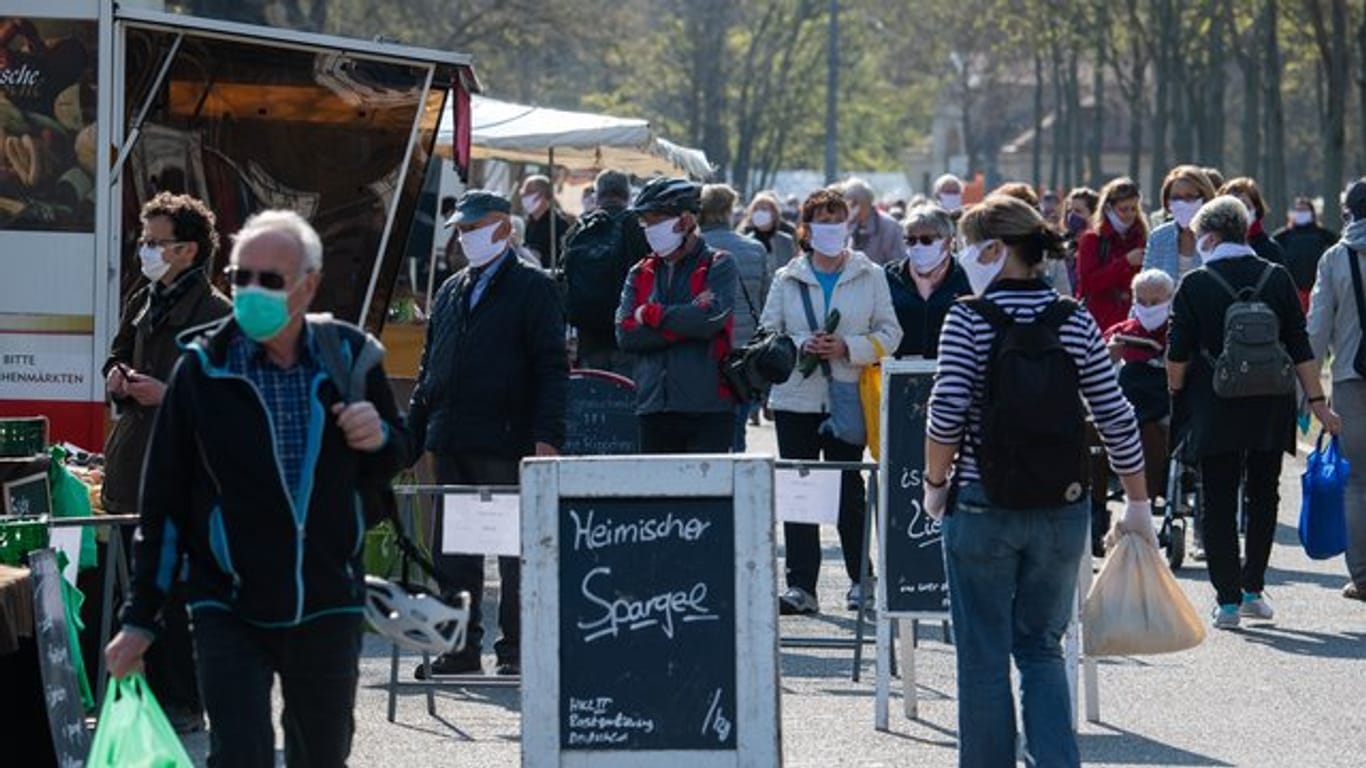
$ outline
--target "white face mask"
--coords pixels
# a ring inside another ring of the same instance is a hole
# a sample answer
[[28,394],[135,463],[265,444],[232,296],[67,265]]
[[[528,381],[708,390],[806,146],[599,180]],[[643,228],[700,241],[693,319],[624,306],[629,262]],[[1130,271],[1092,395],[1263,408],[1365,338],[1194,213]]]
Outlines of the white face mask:
[[522,210],[529,214],[535,213],[542,197],[538,194],[529,194],[521,197]]
[[165,261],[162,248],[151,245],[144,245],[139,248],[138,254],[141,264],[141,271],[148,280],[156,282],[162,279],[170,269],[171,265]]
[[492,240],[496,231],[503,222],[496,222],[478,229],[461,233],[459,237],[462,250],[471,266],[477,268],[483,267],[490,263],[506,249],[507,239],[496,241]]
[[1312,224],[1314,219],[1313,211],[1296,210],[1293,215],[1293,221],[1296,226],[1306,226]]
[[816,252],[826,256],[835,256],[843,251],[847,237],[847,223],[809,223],[811,246]]
[[773,216],[769,209],[765,208],[757,208],[751,214],[750,220],[754,228],[766,231],[771,228],[773,221]]
[[994,282],[1005,266],[1006,258],[1003,247],[999,255],[994,261],[984,264],[979,262],[979,255],[995,240],[990,240],[967,246],[959,255],[959,262],[965,272],[974,295],[982,296],[988,287]]
[[1184,200],[1175,200],[1170,202],[1169,208],[1173,219],[1181,229],[1189,229],[1190,224],[1196,214],[1203,205],[1203,201],[1199,200],[1190,201]]
[[684,239],[683,233],[674,231],[679,221],[679,217],[674,217],[645,227],[644,230],[647,241],[654,253],[660,256],[668,256],[680,247]]
[[940,193],[937,198],[944,209],[951,213],[959,211],[962,207],[962,197],[961,193]]
[[1144,328],[1150,331],[1155,331],[1166,323],[1170,313],[1171,301],[1149,306],[1134,303],[1132,310],[1134,316]]
[[1131,225],[1125,224],[1123,221],[1113,210],[1107,209],[1105,214],[1113,229],[1122,236],[1128,233]]
[[1198,239],[1196,243],[1196,250],[1202,261],[1207,263],[1213,255],[1218,245],[1217,243],[1212,244],[1208,244],[1208,240],[1204,239]]
[[906,252],[915,271],[922,275],[932,272],[944,262],[948,255],[947,251],[944,247],[944,239],[939,239],[928,245],[917,243],[906,248]]

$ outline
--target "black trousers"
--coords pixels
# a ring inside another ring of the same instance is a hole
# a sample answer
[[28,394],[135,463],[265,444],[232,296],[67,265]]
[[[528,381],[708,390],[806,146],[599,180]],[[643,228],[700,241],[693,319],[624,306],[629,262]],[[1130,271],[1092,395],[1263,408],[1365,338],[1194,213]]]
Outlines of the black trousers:
[[[854,462],[862,460],[864,449],[818,432],[819,425],[826,419],[826,414],[818,414],[775,411],[774,416],[780,457],[790,459]],[[861,472],[843,471],[841,477],[838,529],[847,576],[853,584],[860,581],[860,559],[865,533],[865,485]],[[822,558],[818,525],[802,523],[784,523],[784,538],[786,553],[786,581],[789,587],[799,587],[814,595]]]
[[639,420],[640,424],[641,453],[650,454],[729,453],[732,447],[735,417],[733,409],[716,413],[661,413],[642,415]]
[[[485,557],[481,555],[437,554],[433,563],[450,583],[448,587],[455,592],[466,590],[471,594],[471,616],[464,655],[478,659],[482,653],[483,628],[482,617]],[[515,486],[519,484],[519,460],[469,454],[435,454],[436,481],[443,485],[498,485]],[[518,663],[520,646],[520,558],[500,555],[498,562],[501,590],[498,608],[498,618],[501,638],[494,644],[498,662]],[[442,515],[436,517],[435,539],[437,551],[442,540]]]
[[207,764],[212,768],[261,768],[274,765],[275,734],[271,718],[271,692],[276,674],[281,680],[284,707],[282,717],[285,736],[285,763],[292,768],[334,768],[345,765],[352,743],[362,620],[360,613],[327,615],[291,628],[267,629],[248,624],[228,611],[202,608],[193,615],[192,624],[199,679],[210,724],[210,753]]
[[[1220,604],[1240,604],[1242,592],[1260,593],[1264,588],[1265,574],[1273,544],[1279,500],[1279,482],[1283,454],[1279,451],[1246,451],[1226,453],[1202,458],[1200,463],[1203,497],[1202,533],[1209,574]],[[1240,558],[1237,514],[1240,486],[1244,492],[1246,517],[1245,556]]]

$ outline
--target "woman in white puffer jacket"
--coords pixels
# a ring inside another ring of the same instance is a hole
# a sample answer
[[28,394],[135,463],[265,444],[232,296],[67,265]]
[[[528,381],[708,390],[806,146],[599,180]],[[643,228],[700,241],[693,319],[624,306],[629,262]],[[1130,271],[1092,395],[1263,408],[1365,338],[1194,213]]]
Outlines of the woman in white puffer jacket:
[[[813,355],[821,361],[809,375],[803,375],[800,364],[787,382],[775,386],[770,394],[781,458],[806,460],[862,461],[865,446],[860,411],[854,416],[848,394],[855,394],[862,369],[895,352],[902,336],[883,271],[863,254],[846,248],[848,204],[839,192],[824,189],[811,195],[803,205],[797,233],[801,253],[775,275],[761,318],[761,326],[790,336],[804,356]],[[820,611],[815,591],[821,556],[818,527],[813,524],[784,523],[787,590],[779,597],[782,614],[811,614]],[[865,487],[859,471],[842,472],[838,526],[846,569],[852,586],[846,595],[847,608],[856,610],[865,586],[860,583],[860,550],[864,539]],[[838,310],[838,322],[829,334],[824,331],[832,310]]]

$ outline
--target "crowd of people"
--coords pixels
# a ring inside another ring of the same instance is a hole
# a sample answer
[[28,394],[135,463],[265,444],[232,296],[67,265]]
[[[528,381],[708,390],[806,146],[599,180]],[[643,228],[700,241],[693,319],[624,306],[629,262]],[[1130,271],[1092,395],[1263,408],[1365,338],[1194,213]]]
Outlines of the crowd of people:
[[[1270,213],[1256,181],[1185,164],[1167,174],[1150,215],[1140,185],[1126,178],[1063,192],[1007,183],[969,204],[963,180],[947,174],[911,201],[879,201],[868,183],[853,178],[795,200],[760,191],[745,203],[731,186],[657,177],[635,192],[626,173],[604,170],[585,199],[593,208],[576,219],[559,210],[550,178],[527,176],[515,202],[488,190],[471,190],[445,207],[450,268],[431,304],[417,384],[402,417],[379,364],[349,387],[332,362],[365,358],[366,338],[353,327],[305,314],[321,278],[321,241],[306,221],[291,212],[261,212],[232,238],[229,298],[210,288],[208,270],[218,243],[212,212],[194,198],[161,194],[144,208],[139,253],[147,285],[131,297],[105,368],[109,395],[126,413],[110,436],[106,508],[140,512],[132,588],[106,657],[115,676],[146,662],[184,730],[211,720],[216,761],[249,764],[271,747],[268,688],[273,673],[284,680],[286,751],[326,763],[348,752],[361,624],[363,535],[396,472],[430,453],[439,484],[516,485],[522,457],[558,455],[563,446],[570,365],[612,371],[635,381],[641,452],[653,454],[744,452],[747,428],[768,417],[784,459],[861,461],[868,441],[858,380],[887,355],[938,360],[926,431],[925,511],[941,519],[957,647],[963,764],[1012,764],[1016,740],[1008,659],[1021,670],[1026,741],[1039,764],[1077,765],[1060,647],[1086,546],[1102,554],[1112,478],[1126,498],[1118,528],[1157,543],[1153,518],[1166,500],[1170,458],[1199,474],[1204,494],[1195,534],[1214,591],[1210,622],[1221,629],[1275,616],[1265,590],[1283,455],[1294,452],[1296,423],[1306,412],[1341,440],[1351,464],[1346,598],[1366,599],[1366,373],[1360,258],[1366,245],[1366,178],[1342,193],[1343,235],[1320,228],[1314,200],[1298,198],[1284,228],[1268,233]],[[415,670],[416,677],[482,673],[484,557],[438,554],[444,599],[473,596],[467,645]],[[738,397],[719,364],[764,333],[788,337],[800,354],[794,371],[760,397]],[[817,614],[821,546],[815,525],[787,523],[782,614]],[[852,611],[871,590],[861,558],[866,488],[859,471],[842,474],[837,521]],[[520,674],[519,559],[502,556],[495,673]],[[1319,375],[1331,359],[1332,407]]]

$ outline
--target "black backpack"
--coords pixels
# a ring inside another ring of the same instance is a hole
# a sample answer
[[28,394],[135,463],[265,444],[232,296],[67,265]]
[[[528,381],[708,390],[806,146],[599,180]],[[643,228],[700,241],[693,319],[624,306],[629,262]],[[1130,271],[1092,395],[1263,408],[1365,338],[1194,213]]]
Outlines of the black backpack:
[[1280,340],[1280,320],[1275,311],[1261,299],[1261,293],[1277,266],[1267,263],[1254,287],[1236,290],[1209,264],[1203,268],[1211,277],[1233,300],[1224,313],[1223,349],[1217,358],[1202,348],[1202,353],[1213,371],[1213,388],[1216,395],[1223,399],[1294,394],[1296,386],[1295,365]]
[[565,302],[569,323],[578,328],[611,332],[628,268],[623,229],[631,213],[624,211],[614,213],[600,209],[587,215],[568,239],[563,259],[566,288]]
[[985,298],[961,299],[996,331],[988,360],[985,398],[981,414],[981,440],[976,455],[981,481],[991,504],[1012,509],[1028,509],[1060,506],[1081,500],[1087,488],[1085,422],[1077,366],[1060,339],[1060,328],[1080,307],[1071,299],[1059,298],[1030,323],[1017,323],[1009,314]]

